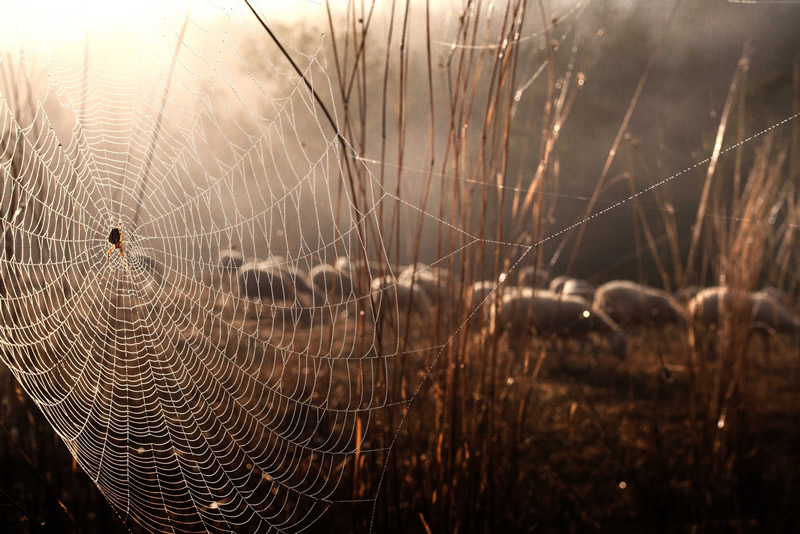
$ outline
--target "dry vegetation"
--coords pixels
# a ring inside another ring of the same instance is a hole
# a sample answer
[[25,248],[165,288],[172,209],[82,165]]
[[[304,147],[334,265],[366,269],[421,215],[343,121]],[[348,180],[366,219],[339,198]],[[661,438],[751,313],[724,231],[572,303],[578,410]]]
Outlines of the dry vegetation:
[[[219,312],[249,335],[326,354],[369,345],[376,334],[378,355],[400,349],[374,387],[404,403],[375,413],[370,447],[392,447],[391,454],[375,455],[349,468],[342,492],[354,500],[374,497],[378,472],[388,466],[373,514],[372,503],[334,506],[311,530],[374,532],[799,532],[797,504],[800,500],[800,359],[788,339],[776,338],[770,359],[747,336],[746,318],[733,317],[722,324],[716,336],[716,354],[692,354],[685,331],[678,328],[629,331],[628,357],[622,363],[604,351],[596,362],[575,343],[559,347],[536,339],[518,339],[490,328],[473,304],[461,299],[435,308],[433,321],[418,322],[405,310],[408,328],[397,330],[398,317],[379,316],[375,330],[365,323],[306,331],[261,302],[234,308],[229,301],[204,302],[212,293],[196,288],[177,296],[171,305],[184,310],[181,298]],[[447,292],[461,296],[474,280],[494,279],[523,265],[550,266],[537,243],[555,233],[545,192],[557,191],[561,180],[556,150],[560,132],[584,83],[575,66],[558,75],[548,46],[537,167],[510,176],[509,160],[520,156],[512,136],[520,45],[516,40],[524,19],[537,16],[548,29],[553,23],[538,3],[509,1],[489,28],[474,10],[464,11],[456,45],[441,67],[434,64],[427,7],[415,6],[415,20],[424,19],[426,80],[415,80],[416,91],[423,87],[430,121],[422,195],[413,203],[449,224],[434,225],[423,215],[402,222],[416,236],[410,261],[420,260],[421,234],[436,231],[438,266],[451,271]],[[655,222],[634,209],[636,258],[653,261],[667,290],[722,279],[727,286],[751,291],[765,281],[795,296],[800,285],[795,227],[800,215],[795,177],[800,142],[796,128],[791,135],[776,131],[709,160],[693,235],[680,235],[674,212],[665,208]],[[3,531],[126,531],[88,478],[80,472],[36,408],[4,369],[0,443]],[[381,162],[391,154],[398,167],[379,166],[377,181],[394,172],[396,191],[401,197],[408,108],[410,47],[390,46],[409,35],[408,16],[392,17],[380,87],[369,86],[366,56],[379,37],[370,33],[371,11],[352,4],[344,25],[330,23],[342,135],[353,143],[356,154],[348,153],[345,179],[357,204],[369,204],[367,170],[354,156],[366,156],[373,105],[382,109],[380,146]],[[736,70],[717,133],[714,154],[744,136],[741,129],[731,135],[728,122],[744,122],[744,88],[750,52],[746,49]],[[378,213],[384,229],[380,237],[366,223],[358,229],[365,243],[386,242],[395,273],[407,254],[401,248],[401,205],[383,202]],[[224,323],[216,323],[186,339],[187,344],[205,340],[246,361],[257,361],[249,344],[233,343]],[[623,121],[592,199],[611,187],[605,182],[627,130]],[[563,251],[579,250],[582,238],[565,233],[552,264]],[[615,180],[639,191],[632,162]],[[448,82],[446,99],[435,93],[434,71],[442,69]],[[435,146],[441,124],[449,124],[446,147]],[[663,208],[669,203],[657,187],[649,193]],[[474,243],[452,228],[467,229],[481,240]],[[285,338],[275,340],[275,325],[288,325]],[[800,72],[795,72],[796,106],[800,100]],[[483,304],[501,300],[504,285]],[[464,247],[470,252],[447,257],[446,252]],[[511,241],[526,245],[508,248],[497,244]],[[525,142],[535,137],[529,120]],[[361,270],[360,288],[370,285]],[[291,368],[281,379],[295,381]]]

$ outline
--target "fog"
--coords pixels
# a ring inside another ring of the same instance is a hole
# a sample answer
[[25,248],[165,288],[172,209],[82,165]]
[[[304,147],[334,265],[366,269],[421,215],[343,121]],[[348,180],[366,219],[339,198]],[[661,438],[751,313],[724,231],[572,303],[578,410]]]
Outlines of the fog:
[[[344,184],[335,133],[280,52],[246,8],[226,10],[204,5],[191,11],[171,72],[172,54],[185,12],[176,8],[139,32],[113,32],[89,18],[85,32],[62,33],[39,42],[21,32],[38,52],[23,65],[62,145],[68,146],[78,123],[99,163],[96,192],[131,228],[140,209],[147,248],[156,254],[164,245],[158,241],[174,230],[148,227],[148,219],[173,212],[185,197],[229,172],[228,188],[200,215],[177,214],[180,221],[218,229],[252,220],[256,212],[243,195],[247,185],[275,200],[304,181],[315,184],[310,190],[296,189],[297,201],[270,221],[247,230],[259,237],[244,246],[252,255],[283,254],[303,254],[293,243],[332,228],[336,216],[330,204],[319,210],[316,187],[327,187],[333,200]],[[538,10],[529,9],[522,28],[514,83],[520,92],[514,107],[505,184],[528,188],[538,164],[547,85],[545,41],[550,37],[555,84],[584,79],[553,154],[560,180],[542,188],[551,218],[539,238],[546,238],[580,219],[638,84],[651,58],[652,65],[609,177],[632,171],[636,190],[665,179],[709,156],[727,90],[745,42],[751,45],[745,134],[750,135],[791,115],[791,68],[799,49],[798,10],[794,5],[683,2],[668,23],[673,2],[557,2],[546,6],[546,33]],[[453,168],[444,158],[448,143],[450,97],[460,5],[437,3],[430,11],[432,87],[427,84],[425,6],[411,5],[406,36],[401,32],[406,9],[382,4],[349,18],[346,5],[332,5],[329,15],[342,29],[327,34],[328,12],[323,6],[305,2],[299,13],[262,5],[263,14],[343,128],[344,104],[339,96],[335,47],[354,46],[347,25],[357,19],[368,29],[363,77],[356,83],[364,129],[357,137],[346,139],[372,175],[371,201],[383,204],[383,225],[390,225],[396,204],[392,199],[400,177],[401,221],[417,221],[429,162],[435,175],[426,206],[428,214],[448,220],[448,210],[438,213],[441,195],[450,196]],[[629,226],[634,201],[646,207],[658,203],[646,194],[587,224],[587,238],[575,265],[577,275],[603,277],[602,267],[632,251],[632,236],[618,230]],[[683,233],[693,219],[703,176],[702,166],[658,187],[661,194],[673,204]],[[485,61],[498,51],[491,34],[504,24],[501,5],[475,4],[480,19],[489,21],[467,61]],[[481,142],[482,103],[489,89],[483,77],[474,86],[472,116],[464,116],[464,147],[473,164]],[[420,256],[435,262],[436,218],[427,217]],[[401,264],[413,257],[415,223],[402,225]],[[598,209],[631,195],[629,188],[623,182],[600,194]],[[495,207],[491,199],[483,226],[494,228],[502,216],[511,229],[509,206]],[[400,109],[401,40],[408,49],[404,109]],[[465,191],[498,180],[472,171],[463,176]],[[547,261],[566,234],[543,244]],[[208,255],[215,242],[184,244]],[[429,93],[433,94],[434,137],[431,145]],[[241,167],[244,155],[257,161],[259,169]],[[524,243],[524,235],[508,234],[501,241]],[[397,137],[401,110],[405,137]],[[480,227],[459,228],[476,236]],[[630,276],[631,263],[617,267]],[[384,110],[384,74],[388,83]],[[283,236],[270,235],[283,225]],[[145,9],[133,21],[149,16]],[[137,195],[145,202],[137,209]]]
[[[792,532],[796,457],[797,367],[800,248],[795,241],[800,199],[800,4],[631,0],[558,0],[535,2],[221,2],[88,3],[74,9],[57,1],[15,6],[0,22],[0,209],[4,255],[0,259],[1,358],[9,383],[0,401],[7,438],[0,441],[8,495],[22,489],[8,524],[47,521],[46,529],[88,521],[93,532],[113,528],[194,531],[274,528],[367,532],[564,530],[631,528],[642,531],[752,525]],[[518,280],[522,266],[586,278],[559,297],[540,290],[549,277],[534,269]],[[53,467],[37,488],[12,459],[23,457],[35,473]],[[624,278],[615,308],[596,285]],[[723,318],[729,289],[741,316]],[[753,333],[764,343],[751,351]]]

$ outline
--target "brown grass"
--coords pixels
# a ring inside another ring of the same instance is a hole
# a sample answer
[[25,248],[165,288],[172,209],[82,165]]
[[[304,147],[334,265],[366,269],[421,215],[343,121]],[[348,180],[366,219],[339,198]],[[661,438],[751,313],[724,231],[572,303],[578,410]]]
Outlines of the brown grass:
[[[350,2],[343,24],[329,11],[330,35],[341,116],[338,132],[355,148],[343,148],[343,180],[356,206],[371,206],[370,179],[401,199],[407,189],[410,42],[420,32],[425,44],[425,73],[423,112],[428,114],[427,146],[418,206],[436,218],[436,259],[455,276],[443,282],[454,302],[438,305],[430,322],[420,322],[410,307],[342,324],[336,311],[324,310],[312,329],[275,303],[239,298],[226,280],[204,280],[214,290],[170,272],[166,283],[180,286],[165,317],[207,308],[226,319],[183,331],[181,343],[213,346],[235,361],[248,362],[265,383],[276,388],[301,382],[301,351],[316,357],[374,349],[386,362],[372,383],[355,382],[356,391],[391,400],[391,408],[360,413],[341,425],[352,427],[357,445],[351,461],[337,467],[346,473],[336,498],[363,502],[336,504],[311,531],[396,532],[547,532],[632,531],[636,532],[797,531],[800,472],[796,443],[800,442],[800,363],[786,339],[779,339],[770,361],[747,341],[745,319],[733,315],[717,332],[719,356],[692,363],[684,331],[633,331],[625,363],[603,353],[597,364],[579,348],[511,338],[490,329],[474,305],[458,297],[473,280],[495,280],[525,264],[545,265],[540,242],[554,234],[543,193],[559,191],[559,167],[555,147],[579,91],[572,68],[559,80],[552,52],[552,23],[543,6],[516,0],[504,4],[488,22],[480,9],[464,10],[455,44],[436,72],[427,2],[424,27],[409,24],[412,3],[392,3],[388,36],[370,34],[374,4]],[[764,137],[747,169],[742,155],[752,144],[738,148],[728,189],[728,159],[719,157],[738,96],[737,140],[743,140],[744,92],[736,88],[745,67],[740,63],[728,94],[685,262],[674,210],[661,187],[651,193],[660,210],[655,222],[637,205],[632,215],[638,235],[634,253],[640,262],[649,251],[665,288],[684,287],[689,280],[723,280],[731,287],[750,291],[765,278],[793,294],[799,285],[794,228],[799,219],[796,190],[781,186],[798,151],[796,129],[788,146],[777,135]],[[85,475],[81,474],[36,408],[4,368],[0,446],[3,469],[2,501],[10,507],[2,526],[22,530],[126,531]],[[537,166],[511,183],[508,164],[519,149],[513,134],[521,24],[534,15],[544,31],[547,79],[538,144],[528,120],[523,142],[540,146]],[[422,212],[408,218],[399,199],[380,204],[375,225],[359,225],[364,258],[378,262],[377,276],[421,258],[422,238],[432,219]],[[350,402],[354,394],[336,390],[371,363],[357,359],[318,374],[319,387],[334,386],[331,402]],[[651,58],[615,139],[585,215],[591,216],[646,80]],[[379,87],[369,85],[367,57],[380,38],[386,40]],[[632,195],[644,187],[631,152],[621,178]],[[373,102],[380,106],[379,143],[369,138]],[[377,144],[381,165],[375,176],[358,159],[368,157]],[[238,327],[251,340],[270,340],[268,345],[237,341],[231,332]],[[362,297],[371,280],[366,266],[358,274]],[[436,74],[446,79],[446,95],[437,95]],[[333,424],[309,439],[344,431]],[[308,386],[296,398],[325,394]],[[436,142],[443,124],[447,127],[444,147]],[[504,285],[483,306],[500,301]],[[3,319],[13,323],[13,311],[3,308]],[[2,206],[7,220],[16,200]],[[190,313],[178,326],[196,325]],[[662,242],[669,244],[668,259],[659,250]],[[396,87],[399,101],[392,102],[390,87]],[[291,409],[276,400],[275,411]],[[402,237],[414,236],[406,251]],[[386,162],[397,161],[396,173]]]

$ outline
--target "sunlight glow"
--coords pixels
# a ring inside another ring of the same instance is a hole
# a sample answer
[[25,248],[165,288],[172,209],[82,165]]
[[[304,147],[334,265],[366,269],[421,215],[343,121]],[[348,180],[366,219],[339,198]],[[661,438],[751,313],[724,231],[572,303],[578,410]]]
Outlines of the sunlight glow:
[[[34,3],[17,2],[3,9],[4,16],[0,24],[0,47],[8,50],[34,48],[48,55],[58,48],[60,52],[82,49],[88,37],[93,44],[117,46],[123,42],[135,43],[145,50],[154,46],[167,45],[169,49],[174,46],[175,36],[188,12],[193,24],[204,27],[233,18],[248,17],[249,11],[244,3],[232,4],[185,0],[125,2],[101,0],[83,0],[72,2],[57,0],[41,0]],[[252,0],[253,7],[268,21],[292,22],[299,19],[314,20],[314,15],[322,16],[321,3],[309,0],[290,2],[270,0],[262,1]]]
[[51,45],[85,39],[86,32],[93,33],[99,32],[109,35],[122,31],[123,33],[141,31],[155,20],[184,15],[189,2],[109,2],[101,0],[85,0],[77,2],[62,2],[58,0],[44,0],[31,4],[19,4],[9,10],[16,34],[22,43],[34,41]]

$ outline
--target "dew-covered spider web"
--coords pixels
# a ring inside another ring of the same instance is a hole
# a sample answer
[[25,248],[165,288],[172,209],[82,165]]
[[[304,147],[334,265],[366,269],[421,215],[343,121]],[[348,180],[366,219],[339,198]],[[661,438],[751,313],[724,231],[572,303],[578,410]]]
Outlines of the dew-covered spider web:
[[[241,531],[299,531],[315,523],[328,508],[342,501],[368,512],[375,495],[354,498],[354,486],[371,477],[373,490],[385,457],[373,435],[373,413],[398,411],[402,403],[387,388],[387,361],[397,357],[396,344],[377,345],[375,302],[370,297],[370,283],[379,276],[365,260],[386,262],[373,217],[382,193],[365,192],[359,206],[347,181],[341,142],[309,90],[248,10],[211,3],[152,19],[109,38],[96,29],[75,45],[36,50],[18,41],[19,57],[4,56],[3,72],[19,90],[1,96],[3,207],[8,216],[4,229],[3,359],[87,473],[123,519],[158,532]],[[318,33],[300,44],[283,42],[306,78],[326,101],[332,101],[331,80],[320,49],[323,39]],[[117,248],[108,239],[115,227],[122,237]],[[315,287],[307,273],[323,277]]]
[[[38,47],[27,25],[57,23],[60,12],[36,13],[7,27],[0,66],[4,82],[0,96],[0,206],[3,216],[1,259],[2,359],[124,522],[155,532],[296,532],[309,528],[337,506],[369,518],[374,512],[403,421],[428,415],[408,411],[445,346],[457,339],[488,298],[540,243],[570,231],[589,219],[523,241],[455,222],[447,210],[403,192],[378,171],[381,161],[357,156],[337,114],[336,79],[324,36],[313,32],[288,37],[270,17],[270,8],[256,5],[274,40],[246,4],[198,2],[164,6],[157,17],[137,17],[121,28],[90,27],[83,38],[59,42],[57,35]],[[461,267],[478,245],[488,243],[501,252],[503,273],[472,300],[452,296]],[[445,231],[432,265],[399,270],[400,235],[414,239],[390,213],[402,208],[420,235]],[[536,63],[522,67],[511,94],[517,102],[544,70],[543,53]],[[463,175],[464,189],[480,184],[513,191],[512,184],[477,174]],[[464,50],[503,55],[509,42],[502,36],[496,44],[463,45]],[[522,43],[539,34],[510,26],[504,31]],[[432,321],[432,309],[457,309],[451,322]],[[552,45],[569,42],[572,25],[562,23]],[[571,63],[563,83],[584,84]],[[580,12],[587,2],[576,1],[561,20]],[[309,2],[308,12],[321,19],[326,10]],[[596,212],[601,215],[625,203],[624,199]],[[627,201],[662,184],[683,171],[633,195]]]

